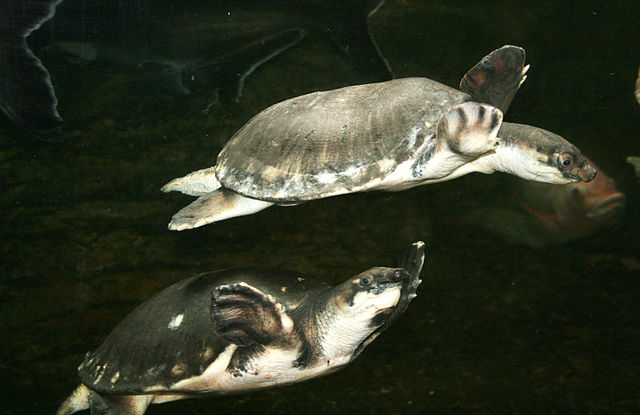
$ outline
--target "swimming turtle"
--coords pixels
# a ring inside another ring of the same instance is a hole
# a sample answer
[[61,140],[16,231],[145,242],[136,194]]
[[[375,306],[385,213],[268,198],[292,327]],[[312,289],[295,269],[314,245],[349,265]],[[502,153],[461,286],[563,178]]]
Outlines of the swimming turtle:
[[342,194],[379,189],[397,191],[424,184],[450,180],[472,172],[492,173],[498,171],[510,173],[525,179],[556,184],[592,180],[596,170],[585,160],[579,149],[558,135],[532,126],[502,123],[502,117],[526,76],[525,53],[522,48],[508,45],[492,52],[470,70],[461,81],[461,91],[426,78],[407,78],[307,94],[271,106],[254,117],[235,134],[218,155],[217,165],[171,181],[161,189],[166,192],[176,190],[199,198],[173,216],[169,228],[175,230],[189,229],[233,217],[255,213],[275,204],[286,205]]
[[142,415],[149,405],[208,394],[220,394],[248,391],[297,382],[333,372],[354,360],[376,337],[402,314],[415,296],[424,259],[424,242],[415,242],[399,257],[398,268],[375,267],[350,278],[333,288],[325,283],[290,272],[250,269],[222,271],[204,274],[175,283],[149,299],[134,310],[116,327],[97,350],[86,355],[78,370],[82,382],[58,409],[57,415],[64,415],[90,408],[91,414]]

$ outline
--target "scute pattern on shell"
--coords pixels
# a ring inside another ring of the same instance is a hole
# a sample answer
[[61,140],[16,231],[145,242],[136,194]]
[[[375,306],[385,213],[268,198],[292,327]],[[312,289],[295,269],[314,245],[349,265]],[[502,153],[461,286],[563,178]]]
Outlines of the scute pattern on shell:
[[469,96],[455,89],[425,78],[404,78],[381,83],[361,85],[304,95],[273,105],[257,115],[235,134],[219,155],[216,175],[224,186],[245,196],[275,202],[308,200],[373,188],[375,184],[388,175],[401,163],[413,157],[414,150],[431,137],[438,119],[453,106],[469,100]]

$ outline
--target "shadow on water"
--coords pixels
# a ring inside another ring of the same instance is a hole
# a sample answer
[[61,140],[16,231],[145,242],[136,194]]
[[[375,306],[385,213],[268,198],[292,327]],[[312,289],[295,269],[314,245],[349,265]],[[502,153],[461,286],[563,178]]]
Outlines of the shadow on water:
[[377,40],[398,76],[427,76],[452,86],[480,57],[506,43],[524,46],[532,69],[505,119],[551,129],[575,143],[613,177],[628,199],[619,222],[583,239],[539,249],[509,243],[462,220],[473,207],[485,205],[504,194],[508,177],[476,175],[398,193],[355,194],[291,207],[279,207],[190,231],[172,232],[165,230],[171,215],[187,203],[187,196],[161,193],[158,189],[170,179],[213,164],[221,145],[250,117],[272,103],[310,91],[364,82],[361,75],[329,41],[311,37],[248,77],[240,103],[221,101],[209,107],[213,99],[207,92],[184,96],[148,83],[122,82],[130,74],[60,59],[45,60],[58,87],[59,109],[65,120],[65,143],[53,144],[26,140],[6,121],[0,121],[3,220],[0,224],[2,341],[0,349],[0,406],[5,414],[51,414],[77,383],[76,368],[86,351],[95,348],[132,308],[170,283],[209,270],[253,265],[293,269],[336,283],[373,265],[387,265],[398,248],[410,241],[425,239],[428,249],[422,284],[407,313],[377,340],[348,368],[331,376],[283,388],[228,397],[180,401],[152,407],[149,413],[373,413],[634,414],[640,412],[640,305],[640,187],[624,157],[640,153],[640,106],[635,102],[632,90],[640,61],[636,40],[640,37],[638,4],[585,2],[569,7],[563,2],[511,3],[491,6],[473,0],[452,7],[448,2],[389,0],[370,21]]

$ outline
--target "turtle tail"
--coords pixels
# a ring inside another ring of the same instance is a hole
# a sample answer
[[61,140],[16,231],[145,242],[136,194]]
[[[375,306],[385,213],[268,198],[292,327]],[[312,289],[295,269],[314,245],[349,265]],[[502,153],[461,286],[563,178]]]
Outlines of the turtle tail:
[[65,401],[61,404],[56,413],[56,415],[69,415],[81,410],[89,409],[89,397],[92,391],[84,385],[82,384],[77,387]]

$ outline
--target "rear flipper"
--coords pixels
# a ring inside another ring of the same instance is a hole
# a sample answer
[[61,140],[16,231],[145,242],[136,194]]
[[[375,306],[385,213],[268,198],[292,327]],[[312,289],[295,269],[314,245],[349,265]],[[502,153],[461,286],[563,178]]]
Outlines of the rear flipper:
[[82,384],[77,387],[65,401],[61,404],[56,413],[56,415],[69,415],[79,411],[84,410],[89,408],[89,395],[93,392],[88,388]]
[[154,395],[101,395],[95,392],[91,392],[89,399],[91,410],[91,415],[143,415],[153,399]]
[[273,205],[273,203],[249,198],[240,195],[230,190],[221,187],[220,189],[200,197],[196,200],[175,214],[167,227],[171,230],[182,230],[195,228],[234,217],[252,214],[267,208]]
[[60,406],[55,415],[69,415],[82,410],[91,409],[91,415],[143,415],[155,396],[151,394],[111,395],[102,395],[81,384],[72,393]]
[[56,6],[63,0],[41,0],[25,2],[18,0],[3,1],[3,9],[0,15],[0,111],[15,125],[37,138],[48,141],[60,141],[62,119],[56,109],[57,101],[48,71],[30,49],[26,41],[31,32],[37,29],[54,15]]
[[178,191],[191,196],[204,196],[220,188],[221,186],[215,175],[216,166],[214,166],[209,168],[195,171],[183,177],[180,177],[172,180],[161,188],[162,192]]

